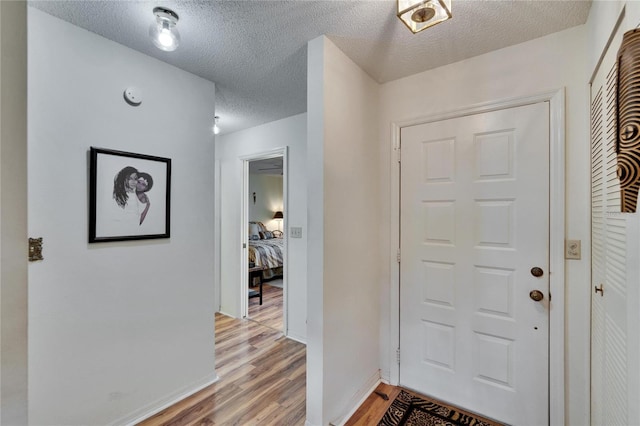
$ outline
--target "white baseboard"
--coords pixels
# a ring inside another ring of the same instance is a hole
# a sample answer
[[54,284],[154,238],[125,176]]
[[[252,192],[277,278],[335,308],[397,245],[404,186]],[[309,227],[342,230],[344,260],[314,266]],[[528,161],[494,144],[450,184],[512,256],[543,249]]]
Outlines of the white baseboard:
[[177,391],[139,409],[119,419],[109,423],[110,426],[121,425],[132,426],[152,416],[191,395],[218,381],[219,378],[215,372],[197,381],[185,386]]
[[364,402],[367,398],[376,388],[381,381],[380,378],[380,371],[378,370],[375,374],[371,376],[361,388],[352,397],[347,405],[349,411],[338,420],[329,423],[336,426],[343,426]]
[[217,312],[223,315],[227,316],[231,318],[237,319],[235,315],[232,315],[221,310],[220,310]]
[[288,338],[303,344],[306,345],[307,345],[306,338],[306,336],[301,336],[294,333],[289,332],[286,336]]

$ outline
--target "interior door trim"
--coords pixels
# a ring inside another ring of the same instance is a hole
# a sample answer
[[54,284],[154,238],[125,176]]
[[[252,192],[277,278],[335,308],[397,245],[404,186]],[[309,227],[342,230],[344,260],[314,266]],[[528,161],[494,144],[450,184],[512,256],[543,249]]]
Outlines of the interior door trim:
[[398,385],[400,376],[399,358],[397,353],[400,343],[400,266],[398,262],[398,256],[400,244],[400,164],[399,160],[400,131],[404,127],[433,122],[543,102],[549,102],[550,185],[549,192],[550,209],[549,232],[549,286],[551,295],[549,325],[549,424],[565,424],[565,282],[564,246],[565,230],[565,88],[555,90],[524,97],[506,99],[478,104],[446,112],[409,119],[390,122],[390,159],[391,163],[390,204],[390,241],[388,257],[390,276],[389,308],[390,320],[388,358],[390,369],[389,383]]

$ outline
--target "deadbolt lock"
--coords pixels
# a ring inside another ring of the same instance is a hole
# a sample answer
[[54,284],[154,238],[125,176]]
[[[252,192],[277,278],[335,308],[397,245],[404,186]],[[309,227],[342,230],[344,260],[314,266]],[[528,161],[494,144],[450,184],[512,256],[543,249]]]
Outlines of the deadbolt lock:
[[538,267],[533,267],[531,270],[531,274],[535,277],[539,277],[543,276],[544,273],[542,269]]

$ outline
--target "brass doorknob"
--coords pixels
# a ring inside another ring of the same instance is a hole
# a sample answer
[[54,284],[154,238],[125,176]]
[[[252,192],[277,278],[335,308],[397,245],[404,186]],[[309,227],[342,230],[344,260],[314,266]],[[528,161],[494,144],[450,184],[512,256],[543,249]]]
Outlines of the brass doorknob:
[[531,299],[537,302],[543,300],[544,296],[542,292],[538,290],[532,290],[529,295]]
[[542,269],[538,267],[533,267],[530,272],[535,277],[541,277],[543,274],[544,273]]

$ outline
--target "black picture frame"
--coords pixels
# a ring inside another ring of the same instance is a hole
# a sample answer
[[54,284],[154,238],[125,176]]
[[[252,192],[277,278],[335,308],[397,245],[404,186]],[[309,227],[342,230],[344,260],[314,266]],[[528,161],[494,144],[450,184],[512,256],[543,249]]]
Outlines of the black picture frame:
[[170,238],[171,159],[160,157],[94,147],[90,147],[89,206],[89,243]]

